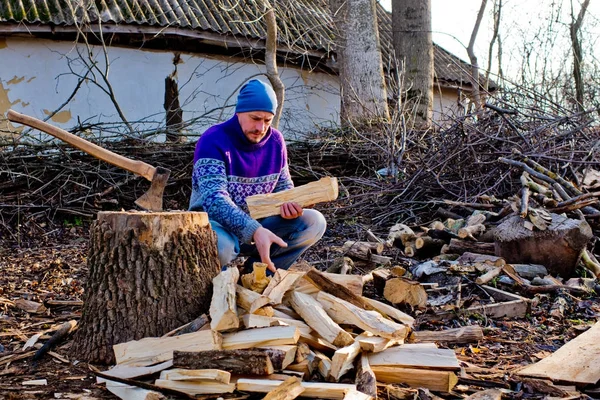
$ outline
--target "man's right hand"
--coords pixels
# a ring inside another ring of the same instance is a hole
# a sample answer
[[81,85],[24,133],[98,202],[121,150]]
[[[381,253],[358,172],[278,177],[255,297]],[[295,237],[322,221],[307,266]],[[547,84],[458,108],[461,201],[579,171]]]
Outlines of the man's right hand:
[[276,271],[276,267],[270,258],[270,248],[272,244],[276,244],[282,247],[287,247],[287,243],[285,242],[278,236],[269,230],[263,227],[259,227],[254,233],[253,238],[255,244],[258,252],[261,258],[261,262],[267,264],[267,268],[274,273]]

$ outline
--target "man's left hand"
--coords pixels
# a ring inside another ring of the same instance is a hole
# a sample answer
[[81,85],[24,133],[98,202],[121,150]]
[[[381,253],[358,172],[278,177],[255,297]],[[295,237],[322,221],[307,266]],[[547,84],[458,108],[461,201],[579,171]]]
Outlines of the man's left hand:
[[303,212],[303,208],[297,203],[293,202],[289,202],[282,204],[280,207],[280,214],[282,218],[287,219],[294,219],[299,217],[302,216]]

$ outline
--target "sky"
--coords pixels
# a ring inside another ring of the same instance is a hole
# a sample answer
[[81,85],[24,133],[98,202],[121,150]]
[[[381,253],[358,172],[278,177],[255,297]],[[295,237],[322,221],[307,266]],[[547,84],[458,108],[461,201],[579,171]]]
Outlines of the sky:
[[[523,38],[533,38],[541,27],[546,27],[549,19],[556,22],[554,29],[556,33],[553,38],[556,42],[554,49],[569,46],[568,27],[571,0],[562,0],[563,14],[554,18],[548,16],[549,5],[553,0],[503,0],[502,24],[500,28],[503,42],[503,70],[522,64],[522,60],[517,59],[523,55]],[[481,2],[481,0],[431,0],[433,41],[437,44],[464,60],[468,61],[468,55],[466,50]],[[600,61],[600,0],[591,0],[584,19],[584,25],[590,39],[584,45],[594,56],[596,61]],[[474,50],[482,67],[487,66],[488,50],[493,28],[492,11],[494,0],[488,0],[485,15],[478,34]],[[548,50],[542,50],[543,45],[535,45],[533,51],[539,51],[541,56],[554,57],[558,63],[565,53],[550,55]],[[391,10],[391,0],[379,0],[384,9]],[[573,0],[575,13],[579,11],[581,0]],[[492,72],[497,72],[497,66],[492,68]],[[554,4],[562,1],[554,0]],[[553,54],[559,50],[552,50]],[[493,57],[494,63],[497,57]]]

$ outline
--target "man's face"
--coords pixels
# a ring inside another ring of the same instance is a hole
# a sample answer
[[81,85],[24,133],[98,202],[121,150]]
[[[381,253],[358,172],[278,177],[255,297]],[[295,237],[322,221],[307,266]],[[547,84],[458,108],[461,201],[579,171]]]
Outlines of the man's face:
[[237,113],[239,123],[244,134],[251,143],[259,143],[265,136],[272,122],[274,115],[268,112],[258,111],[253,111],[249,112],[245,112]]

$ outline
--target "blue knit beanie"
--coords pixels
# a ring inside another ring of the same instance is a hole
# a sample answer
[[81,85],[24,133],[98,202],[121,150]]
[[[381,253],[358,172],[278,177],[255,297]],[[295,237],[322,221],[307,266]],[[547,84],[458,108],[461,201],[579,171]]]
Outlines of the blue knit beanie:
[[277,100],[276,95],[271,86],[259,80],[253,79],[246,83],[241,89],[237,99],[236,113],[256,111],[262,111],[274,114],[276,113],[277,105]]

